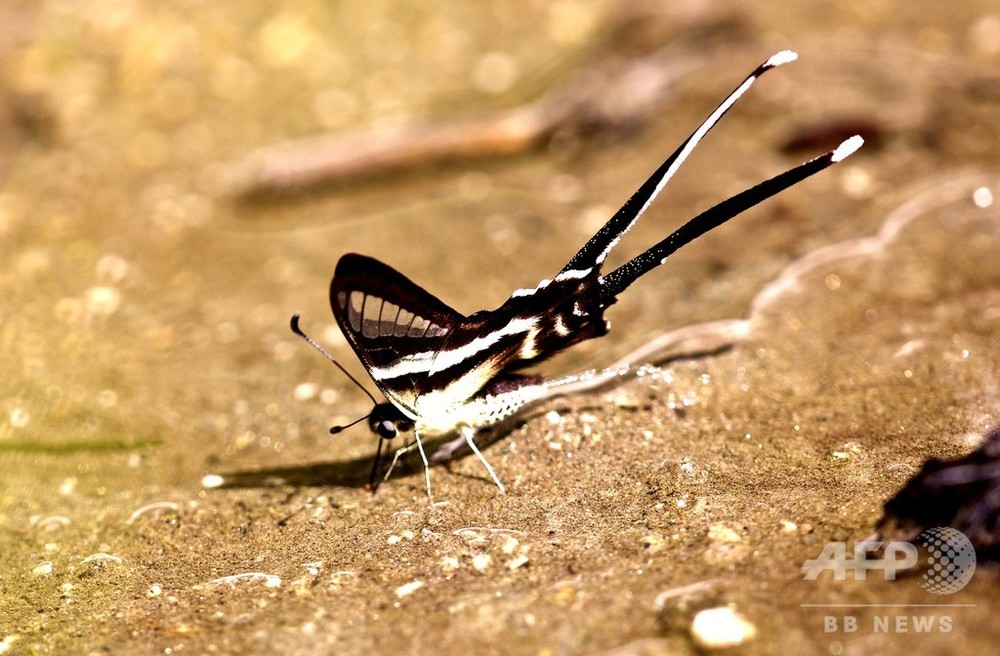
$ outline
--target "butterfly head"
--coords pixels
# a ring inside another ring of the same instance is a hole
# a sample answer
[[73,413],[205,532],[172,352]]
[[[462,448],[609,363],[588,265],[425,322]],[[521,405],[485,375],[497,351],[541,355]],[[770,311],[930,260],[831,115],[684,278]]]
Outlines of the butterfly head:
[[394,438],[401,432],[406,432],[413,429],[413,421],[402,413],[392,403],[377,403],[368,417],[368,423],[371,431],[383,440],[390,440]]

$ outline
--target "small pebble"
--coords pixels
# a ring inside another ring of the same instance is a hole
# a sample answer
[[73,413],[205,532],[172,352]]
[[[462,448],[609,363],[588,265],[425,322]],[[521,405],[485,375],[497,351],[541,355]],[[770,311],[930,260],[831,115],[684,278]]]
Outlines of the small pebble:
[[695,643],[702,649],[713,650],[737,646],[741,645],[755,637],[757,632],[756,627],[742,615],[729,606],[702,610],[696,614],[690,628],[690,632]]
[[234,587],[238,584],[246,582],[262,582],[266,588],[279,588],[282,584],[282,580],[280,576],[257,572],[248,572],[216,578],[201,584],[197,584],[192,587],[195,589],[202,589],[219,586],[227,586]]
[[613,402],[616,407],[623,409],[635,410],[641,408],[641,402],[634,395],[623,393],[619,393],[614,397]]
[[32,569],[32,573],[36,575],[46,575],[50,574],[53,570],[53,563],[50,561],[46,561],[37,565]]
[[80,561],[80,564],[92,564],[98,566],[102,566],[106,563],[113,563],[117,565],[121,565],[123,561],[121,557],[111,554],[103,552],[99,552],[86,557]]
[[708,531],[708,538],[713,542],[730,542],[734,543],[742,541],[740,535],[733,529],[721,524],[717,524],[710,527]]
[[49,532],[51,532],[71,524],[71,520],[67,517],[58,515],[54,515],[38,520],[35,524],[35,528]]
[[667,544],[663,536],[655,534],[649,534],[642,537],[640,541],[642,548],[648,553],[655,553],[661,551]]
[[720,524],[715,524],[708,529],[708,544],[703,554],[705,561],[713,565],[724,565],[739,562],[748,556],[750,552],[750,547],[733,528]]
[[493,558],[488,554],[477,554],[472,559],[472,565],[474,569],[480,572],[484,572],[489,566]]
[[520,555],[513,558],[507,562],[506,567],[510,570],[514,570],[519,568],[528,563],[529,561],[528,556]]
[[202,487],[209,489],[217,488],[223,485],[224,481],[222,476],[214,474],[210,474],[203,477],[201,481]]
[[395,589],[395,593],[398,598],[402,598],[411,594],[423,587],[424,583],[420,580],[416,580],[398,587]]

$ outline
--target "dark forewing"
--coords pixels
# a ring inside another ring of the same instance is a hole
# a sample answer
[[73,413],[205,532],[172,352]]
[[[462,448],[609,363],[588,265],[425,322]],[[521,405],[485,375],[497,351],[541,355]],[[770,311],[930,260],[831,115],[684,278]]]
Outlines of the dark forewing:
[[412,413],[414,381],[408,376],[389,377],[383,374],[404,358],[437,353],[452,330],[466,318],[392,268],[372,258],[356,254],[346,254],[338,263],[330,286],[330,300],[333,313],[342,331],[375,382],[384,394],[403,409]]

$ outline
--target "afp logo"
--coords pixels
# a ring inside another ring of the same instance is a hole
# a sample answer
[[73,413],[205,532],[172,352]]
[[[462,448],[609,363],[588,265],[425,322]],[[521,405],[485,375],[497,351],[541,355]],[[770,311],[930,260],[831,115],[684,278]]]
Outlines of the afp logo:
[[[913,543],[900,541],[866,541],[856,543],[852,555],[848,556],[846,542],[829,542],[816,559],[807,560],[802,567],[805,580],[816,580],[823,571],[832,571],[834,580],[845,580],[850,577],[856,580],[865,580],[870,570],[881,570],[884,580],[895,580],[899,572],[919,568],[922,573],[919,585],[932,594],[952,594],[964,588],[973,576],[976,565],[976,555],[973,545],[966,535],[952,527],[935,527],[922,531]],[[925,557],[921,561],[918,545],[924,549]]]
[[973,576],[976,565],[976,555],[973,545],[965,534],[951,527],[938,527],[925,530],[917,537],[917,541],[924,547],[928,554],[926,561],[927,567],[922,574],[921,587],[934,594],[951,594],[963,589]]

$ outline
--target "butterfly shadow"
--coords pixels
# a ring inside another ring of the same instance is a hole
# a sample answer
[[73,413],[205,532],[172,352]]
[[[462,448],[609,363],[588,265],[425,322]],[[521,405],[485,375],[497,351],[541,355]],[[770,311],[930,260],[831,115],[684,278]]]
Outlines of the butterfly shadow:
[[[219,489],[295,487],[318,487],[369,488],[371,472],[377,456],[373,455],[336,461],[280,467],[226,472],[220,474],[222,481]],[[392,480],[408,477],[423,472],[419,458],[409,455],[398,460],[392,472]],[[447,440],[442,439],[432,441],[424,440],[424,447],[434,454]],[[452,457],[436,460],[448,468],[449,463],[468,454],[462,453]],[[381,471],[387,466],[394,449],[390,448],[388,457],[383,453]]]
[[[223,481],[219,488],[228,489],[241,488],[306,487],[321,487],[364,488],[369,486],[371,471],[377,456],[373,455],[330,462],[232,472],[221,474]],[[476,435],[475,440],[479,448],[485,451],[517,429],[541,415],[556,402],[565,401],[565,397],[556,396],[526,405],[517,415],[480,430]],[[432,467],[442,467],[451,473],[467,478],[489,482],[489,477],[454,471],[451,464],[473,454],[462,438],[446,437],[422,440]],[[677,361],[717,356],[730,350],[733,344],[725,344],[650,358],[652,364],[665,366]],[[423,469],[418,457],[411,453],[399,460],[392,472],[392,480],[421,474]],[[605,391],[631,377],[627,376],[592,387],[589,392]],[[564,411],[576,411],[601,408],[602,404],[596,402],[592,404],[565,406]],[[383,472],[396,444],[389,448],[388,458],[383,454]]]

